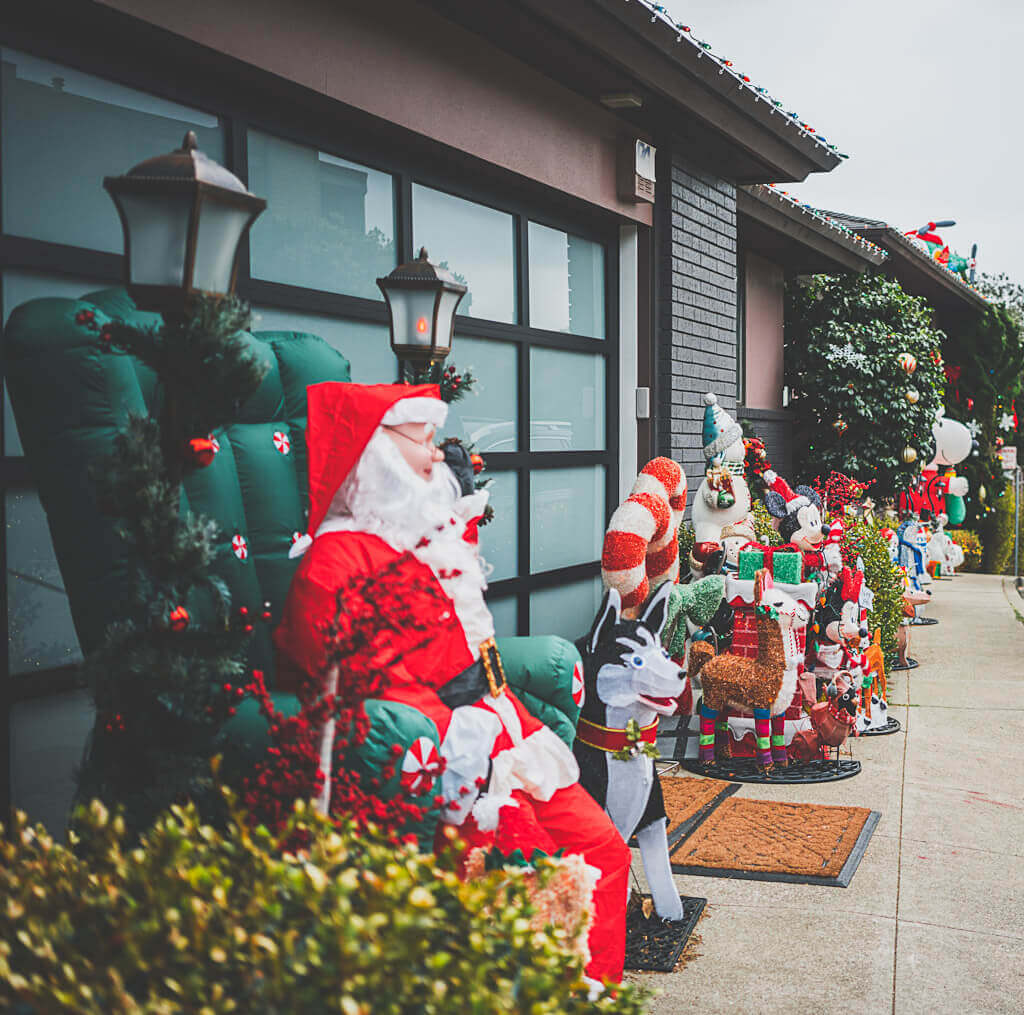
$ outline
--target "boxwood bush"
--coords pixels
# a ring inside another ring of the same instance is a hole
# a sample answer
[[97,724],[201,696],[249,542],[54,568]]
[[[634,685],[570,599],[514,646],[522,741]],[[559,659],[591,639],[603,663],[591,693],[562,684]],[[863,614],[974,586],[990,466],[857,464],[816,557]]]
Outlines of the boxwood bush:
[[[193,806],[171,808],[139,840],[127,837],[123,818],[111,815],[97,800],[79,817],[70,849],[19,817],[0,839],[0,1008],[22,1012],[144,1013],[370,1013],[641,1012],[646,993],[627,983],[591,1002],[582,978],[582,959],[571,950],[571,934],[550,925],[539,927],[523,879],[499,868],[467,882],[457,877],[453,851],[427,855],[354,825],[337,827],[300,803],[291,819],[285,840],[305,846],[283,854],[266,828],[250,828],[229,796],[230,819],[222,831],[204,824]],[[538,862],[535,878],[553,876],[554,865]]]

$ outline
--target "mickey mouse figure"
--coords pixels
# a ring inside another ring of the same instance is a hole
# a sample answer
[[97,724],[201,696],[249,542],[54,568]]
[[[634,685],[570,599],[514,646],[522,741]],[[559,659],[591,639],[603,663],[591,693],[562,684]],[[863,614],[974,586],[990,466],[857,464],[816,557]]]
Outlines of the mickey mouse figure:
[[765,505],[770,515],[778,521],[778,531],[787,545],[775,548],[776,552],[780,550],[798,550],[802,555],[804,580],[814,571],[824,575],[826,567],[822,549],[831,527],[823,521],[821,497],[807,485],[799,485],[794,491],[784,479],[770,469],[765,471],[764,479],[769,488],[764,495]]

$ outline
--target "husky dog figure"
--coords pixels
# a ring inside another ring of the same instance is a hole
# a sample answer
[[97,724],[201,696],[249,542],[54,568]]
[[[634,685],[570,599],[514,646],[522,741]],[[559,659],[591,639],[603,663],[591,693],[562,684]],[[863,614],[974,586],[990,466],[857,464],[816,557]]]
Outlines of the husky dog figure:
[[663,920],[681,920],[684,914],[672,875],[666,832],[667,820],[659,777],[654,765],[658,716],[672,714],[686,686],[683,673],[663,648],[660,637],[673,584],[668,581],[660,586],[638,620],[622,619],[619,591],[609,588],[590,632],[576,644],[583,659],[585,698],[573,750],[579,764],[580,782],[605,810],[626,842],[635,832],[656,911]]

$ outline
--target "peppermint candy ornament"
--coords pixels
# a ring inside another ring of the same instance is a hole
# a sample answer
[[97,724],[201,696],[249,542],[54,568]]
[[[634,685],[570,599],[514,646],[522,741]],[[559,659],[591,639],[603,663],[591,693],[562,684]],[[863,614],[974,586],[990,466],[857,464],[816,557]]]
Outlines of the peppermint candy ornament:
[[290,439],[288,435],[281,431],[274,431],[272,440],[275,448],[281,455],[287,455],[290,451]]
[[231,543],[232,549],[237,558],[241,561],[245,561],[248,557],[248,545],[246,539],[240,534],[235,534],[232,538]]
[[571,691],[573,700],[577,707],[582,708],[585,700],[585,687],[583,675],[582,662],[577,662],[573,669]]
[[408,749],[402,763],[400,780],[402,788],[412,795],[418,795],[428,791],[432,784],[434,777],[441,773],[441,759],[436,745],[429,737],[421,736]]
[[898,364],[908,375],[913,374],[916,369],[917,361],[915,357],[910,352],[901,352],[898,357]]

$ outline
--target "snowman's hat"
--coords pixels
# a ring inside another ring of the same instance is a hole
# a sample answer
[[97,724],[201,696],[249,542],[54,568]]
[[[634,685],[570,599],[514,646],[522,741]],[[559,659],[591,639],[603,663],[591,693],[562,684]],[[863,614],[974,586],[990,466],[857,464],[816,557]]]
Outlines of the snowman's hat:
[[705,407],[702,436],[704,457],[707,462],[723,453],[726,449],[738,441],[742,440],[742,428],[718,403],[717,396],[709,391],[704,396]]

